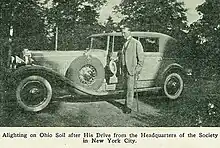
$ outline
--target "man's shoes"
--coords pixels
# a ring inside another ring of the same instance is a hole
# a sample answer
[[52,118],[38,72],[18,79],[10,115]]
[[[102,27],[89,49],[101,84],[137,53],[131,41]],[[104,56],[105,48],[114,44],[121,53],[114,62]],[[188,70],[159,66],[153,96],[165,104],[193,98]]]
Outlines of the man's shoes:
[[123,108],[123,113],[126,114],[130,114],[132,110],[130,108],[126,107]]

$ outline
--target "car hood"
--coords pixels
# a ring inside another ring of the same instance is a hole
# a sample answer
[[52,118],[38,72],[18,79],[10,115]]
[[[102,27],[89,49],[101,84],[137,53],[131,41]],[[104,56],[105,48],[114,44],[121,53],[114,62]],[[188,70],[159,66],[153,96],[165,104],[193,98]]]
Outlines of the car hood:
[[71,63],[75,58],[83,55],[84,51],[31,51],[31,55],[33,60],[34,60],[34,64],[43,66],[51,69],[55,71],[64,76],[67,70],[67,69]]
[[34,60],[34,64],[43,66],[51,69],[59,73],[64,76],[65,76],[67,70],[70,65],[73,61],[75,59],[80,56],[82,56],[86,54],[89,55],[96,57],[100,60],[103,65],[106,65],[106,61],[104,57],[106,56],[106,51],[99,49],[92,49],[87,52],[83,51],[31,51],[31,55],[33,60]]

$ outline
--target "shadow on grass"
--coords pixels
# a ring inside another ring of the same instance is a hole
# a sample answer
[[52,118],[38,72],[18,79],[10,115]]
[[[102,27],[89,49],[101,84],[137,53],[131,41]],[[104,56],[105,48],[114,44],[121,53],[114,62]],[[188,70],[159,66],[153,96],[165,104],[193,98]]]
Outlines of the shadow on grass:
[[124,104],[120,102],[113,100],[109,100],[111,101],[106,101],[109,103],[121,110],[123,110],[124,106]]
[[73,111],[66,111],[66,108],[63,107],[60,103],[61,102],[51,102],[51,104],[45,109],[39,112],[28,112],[23,110],[18,107],[16,103],[10,103],[10,106],[3,106],[2,109],[3,109],[0,115],[1,119],[0,124],[1,127],[66,127],[87,126],[91,126],[88,119],[89,117],[87,112],[83,110],[75,111],[75,113],[73,108],[69,108],[73,110]]

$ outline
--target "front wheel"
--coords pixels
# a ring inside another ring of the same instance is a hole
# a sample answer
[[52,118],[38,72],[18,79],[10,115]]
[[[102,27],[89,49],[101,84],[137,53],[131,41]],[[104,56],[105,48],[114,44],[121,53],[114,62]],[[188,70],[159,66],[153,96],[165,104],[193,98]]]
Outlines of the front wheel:
[[173,100],[178,98],[180,97],[182,93],[184,88],[184,84],[183,79],[181,75],[177,73],[171,73],[167,75],[165,81],[164,80],[163,90],[165,94],[169,99],[173,99]]
[[22,108],[27,111],[37,112],[43,110],[49,103],[52,97],[52,88],[49,82],[44,78],[40,76],[30,76],[20,81],[20,82],[16,89],[16,97],[18,105]]

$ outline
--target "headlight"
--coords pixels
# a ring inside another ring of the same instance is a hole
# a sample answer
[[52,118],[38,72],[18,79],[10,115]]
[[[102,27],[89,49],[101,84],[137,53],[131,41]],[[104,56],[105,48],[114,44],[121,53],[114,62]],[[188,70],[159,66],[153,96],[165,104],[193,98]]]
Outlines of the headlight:
[[22,53],[23,53],[24,61],[26,65],[29,64],[33,63],[32,62],[31,56],[31,52],[27,49],[24,49]]

